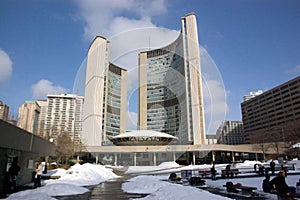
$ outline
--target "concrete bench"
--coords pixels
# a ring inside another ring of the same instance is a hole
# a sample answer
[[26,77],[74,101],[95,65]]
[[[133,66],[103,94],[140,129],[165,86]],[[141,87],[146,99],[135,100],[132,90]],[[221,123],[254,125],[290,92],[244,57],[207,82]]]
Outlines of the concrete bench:
[[227,186],[229,185],[222,185],[227,188],[227,192],[237,192],[237,189],[241,190],[242,194],[245,195],[252,195],[254,193],[253,190],[257,190],[257,187],[248,186],[236,185]]
[[253,194],[253,190],[257,190],[257,188],[256,187],[246,186],[235,186],[236,188],[241,190],[243,195],[252,195]]
[[236,176],[240,173],[238,169],[232,169],[229,171],[225,169],[222,169],[221,172],[222,179],[223,178],[227,177],[225,176],[229,177],[229,175],[232,179],[234,175]]
[[198,172],[201,177],[203,178],[211,175],[211,171],[209,170],[199,170]]

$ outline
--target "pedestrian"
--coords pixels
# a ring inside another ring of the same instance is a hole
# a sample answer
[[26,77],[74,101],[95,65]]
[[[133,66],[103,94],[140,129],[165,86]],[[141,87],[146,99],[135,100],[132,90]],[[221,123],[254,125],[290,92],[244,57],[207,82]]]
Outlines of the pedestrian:
[[264,166],[261,164],[259,164],[259,175],[264,175]]
[[275,169],[275,161],[274,163],[273,158],[270,163],[270,167],[272,174],[273,175],[274,175]]
[[174,172],[170,174],[169,177],[169,181],[176,181],[177,179],[177,177],[176,172],[175,174]]
[[259,164],[255,163],[254,166],[254,170],[256,174],[257,171],[257,165]]
[[287,184],[285,180],[284,172],[280,171],[277,176],[270,181],[270,184],[271,192],[274,192],[274,189],[276,189],[278,197],[279,200],[288,199],[289,199],[291,192],[290,188]]
[[267,173],[264,180],[263,179],[262,187],[264,192],[268,192],[268,194],[271,190],[270,183],[270,177]]
[[229,176],[230,174],[232,178],[231,169],[231,165],[229,164],[225,166],[227,167],[225,169],[227,178],[229,178]]
[[16,186],[16,182],[18,174],[20,170],[20,168],[17,164],[17,160],[15,159],[14,159],[8,172],[9,174],[9,183],[10,189],[9,187],[10,191],[8,192],[12,193],[15,192]]
[[296,184],[296,193],[300,193],[300,178],[299,180]]
[[216,180],[216,175],[215,164],[213,164],[211,170],[211,176],[212,180]]
[[41,175],[43,174],[44,166],[44,162],[40,162],[42,163],[36,165],[36,170],[35,168],[36,173],[35,177],[34,188],[37,187],[41,187]]
[[285,166],[284,168],[283,166],[283,169],[285,177],[287,177],[288,169],[289,168]]

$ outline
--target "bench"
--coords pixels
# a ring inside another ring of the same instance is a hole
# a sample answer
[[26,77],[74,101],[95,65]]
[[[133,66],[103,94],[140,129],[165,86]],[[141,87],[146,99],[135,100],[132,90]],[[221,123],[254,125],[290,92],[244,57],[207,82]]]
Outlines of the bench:
[[232,169],[228,171],[229,170],[223,169],[222,168],[221,173],[222,178],[225,178],[226,176],[229,177],[229,175],[232,179],[234,174],[236,176],[240,173],[238,169]]
[[252,195],[253,194],[253,190],[257,190],[257,188],[256,187],[246,186],[235,186],[236,188],[241,190],[243,195]]
[[226,185],[222,185],[225,187],[226,187],[227,192],[235,192],[235,193],[239,191],[237,189],[241,190],[242,194],[245,195],[252,195],[254,193],[253,190],[257,190],[257,187],[246,186],[240,185],[233,185],[232,182],[227,182]]
[[199,170],[198,172],[201,177],[203,178],[211,175],[211,171],[209,170]]

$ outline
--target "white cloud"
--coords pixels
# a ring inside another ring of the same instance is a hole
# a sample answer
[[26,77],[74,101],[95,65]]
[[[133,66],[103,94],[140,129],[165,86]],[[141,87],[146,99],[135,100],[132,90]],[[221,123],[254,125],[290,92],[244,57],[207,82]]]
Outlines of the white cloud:
[[[78,0],[79,13],[83,18],[86,23],[84,30],[84,35],[86,39],[92,40],[96,35],[109,36],[116,33],[115,30],[119,30],[118,26],[120,21],[125,23],[121,24],[124,29],[120,30],[124,31],[132,29],[132,26],[125,27],[129,25],[137,24],[139,28],[148,26],[150,17],[155,15],[159,15],[165,12],[167,6],[165,0],[146,0],[142,1],[136,0],[104,0],[100,1],[96,0]],[[126,14],[130,14],[131,18],[123,16]]]
[[0,85],[8,81],[10,78],[12,74],[13,69],[12,66],[13,64],[9,56],[6,52],[1,49],[0,50]]
[[64,88],[60,86],[55,86],[51,81],[42,79],[43,80],[40,80],[35,84],[32,86],[32,90],[33,98],[36,99],[45,99],[47,98],[47,94],[54,94],[67,93],[68,89]]

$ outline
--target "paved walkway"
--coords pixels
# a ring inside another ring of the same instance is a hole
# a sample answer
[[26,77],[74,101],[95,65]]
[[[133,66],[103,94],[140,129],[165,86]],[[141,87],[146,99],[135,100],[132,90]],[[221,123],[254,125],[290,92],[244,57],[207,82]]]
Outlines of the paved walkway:
[[110,180],[99,185],[94,188],[91,193],[90,200],[100,200],[98,199],[105,200],[126,200],[134,198],[140,198],[145,196],[146,195],[134,194],[130,194],[123,192],[123,190],[121,188],[122,183],[128,179],[128,177],[124,177]]
[[112,179],[95,186],[89,188],[91,191],[87,193],[79,195],[74,195],[59,197],[54,197],[60,200],[111,200],[127,200],[137,198],[141,198],[147,195],[136,194],[132,194],[126,193],[121,189],[122,183],[131,178],[133,177],[131,176],[123,173],[128,169],[122,168],[122,172],[121,170],[113,170],[115,171],[113,172],[122,177],[118,178]]

